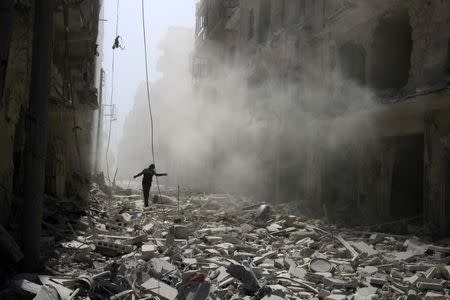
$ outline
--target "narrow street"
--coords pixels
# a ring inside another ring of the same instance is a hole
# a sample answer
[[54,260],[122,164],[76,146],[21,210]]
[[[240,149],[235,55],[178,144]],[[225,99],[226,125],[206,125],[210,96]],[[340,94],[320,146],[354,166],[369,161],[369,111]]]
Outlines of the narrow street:
[[450,0],[0,0],[0,300],[450,300]]
[[[46,275],[37,275],[44,288],[31,282],[30,274],[20,274],[15,277],[13,286],[22,292],[37,293],[36,299],[130,299],[207,299],[245,299],[418,299],[421,295],[428,299],[446,299],[439,294],[450,287],[450,248],[439,246],[413,236],[404,236],[358,231],[333,226],[320,221],[293,215],[289,205],[272,206],[251,202],[245,198],[222,194],[210,194],[181,192],[178,198],[178,190],[166,191],[148,208],[144,209],[142,197],[134,190],[122,190],[110,198],[95,185],[91,190],[89,207],[82,209],[72,202],[52,200],[57,205],[45,213],[42,243]],[[78,211],[84,215],[78,219],[70,219],[71,214]]]

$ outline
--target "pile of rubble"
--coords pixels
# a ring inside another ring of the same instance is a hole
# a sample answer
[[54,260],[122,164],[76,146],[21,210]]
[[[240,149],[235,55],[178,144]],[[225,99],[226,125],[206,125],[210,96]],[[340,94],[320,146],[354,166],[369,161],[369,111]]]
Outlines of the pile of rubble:
[[85,208],[83,217],[71,220],[62,212],[68,203],[56,204],[54,211],[47,214],[45,225],[47,235],[43,237],[43,248],[46,254],[45,268],[47,275],[19,274],[8,285],[16,292],[36,295],[34,299],[262,299],[266,300],[287,299],[450,299],[450,248],[422,242],[417,238],[344,230],[317,221],[291,215],[283,208],[251,203],[247,200],[226,195],[186,195],[178,202],[176,192],[167,192],[149,208],[143,209],[141,195],[116,195],[110,198],[95,188],[91,194],[90,206]]

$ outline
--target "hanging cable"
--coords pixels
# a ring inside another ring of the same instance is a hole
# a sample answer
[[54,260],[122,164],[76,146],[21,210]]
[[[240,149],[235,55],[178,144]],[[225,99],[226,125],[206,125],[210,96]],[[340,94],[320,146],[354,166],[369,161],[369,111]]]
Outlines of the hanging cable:
[[[156,165],[155,159],[154,142],[154,124],[151,104],[150,89],[149,76],[148,65],[147,44],[146,40],[145,17],[144,0],[142,0],[141,3],[142,16],[143,38],[144,49],[145,67],[146,81],[146,85],[147,99],[150,119],[151,135],[151,151],[153,163]],[[156,181],[160,200],[162,200],[161,195],[160,187],[158,178],[156,175]]]
[[[116,7],[116,16],[115,37],[116,35],[115,41],[113,47],[112,66],[111,73],[111,86],[110,103],[110,107],[112,111],[113,106],[114,88],[114,84],[115,62],[115,52],[114,50],[118,47],[114,47],[115,44],[118,39],[118,34],[119,12],[119,0],[117,0]],[[107,178],[110,179],[109,166],[109,153],[111,138],[112,125],[113,117],[112,112],[111,114],[109,124],[108,135],[106,151],[106,164]]]

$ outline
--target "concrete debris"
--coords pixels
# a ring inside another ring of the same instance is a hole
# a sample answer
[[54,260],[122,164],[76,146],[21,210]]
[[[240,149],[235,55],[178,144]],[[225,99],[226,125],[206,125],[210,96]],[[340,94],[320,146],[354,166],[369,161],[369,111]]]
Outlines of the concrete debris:
[[319,220],[311,220],[292,215],[288,205],[274,206],[255,204],[246,199],[236,198],[226,194],[205,195],[193,194],[180,201],[180,207],[171,205],[177,194],[169,194],[156,204],[144,209],[142,201],[132,195],[112,195],[112,199],[94,187],[91,191],[90,205],[81,217],[64,210],[68,203],[52,203],[56,208],[45,212],[43,247],[46,275],[22,274],[12,276],[8,287],[15,292],[38,299],[176,299],[180,300],[225,299],[271,300],[275,299],[351,299],[355,300],[378,299],[448,299],[450,292],[450,274],[448,244],[434,245],[426,241],[394,235],[338,229]]
[[227,272],[233,277],[237,279],[243,283],[243,287],[246,291],[250,293],[254,293],[258,291],[260,287],[260,285],[257,280],[255,275],[252,270],[248,267],[242,265],[230,264],[227,268]]
[[170,232],[169,233],[173,235],[175,239],[183,239],[187,240],[189,236],[189,232],[186,226],[180,225],[175,225],[170,228]]
[[192,273],[185,273],[183,276],[182,282],[177,285],[178,294],[177,296],[177,300],[204,300],[208,298],[210,291],[212,285],[210,281],[206,280],[206,276],[204,273],[198,272],[193,271]]
[[264,205],[260,205],[257,210],[255,215],[256,219],[266,220],[270,218],[271,211],[271,207],[269,205],[263,204]]
[[153,278],[149,279],[149,280],[142,284],[142,288],[143,288],[151,294],[156,296],[162,299],[168,300],[172,300],[176,299],[178,292],[175,288],[167,284],[166,283]]
[[51,286],[43,285],[42,287],[33,299],[36,300],[59,300],[60,298],[58,292],[55,287]]
[[371,246],[362,241],[357,241],[359,242],[352,242],[351,245],[355,248],[361,253],[367,254],[369,256],[373,256],[378,254],[378,251],[377,251]]

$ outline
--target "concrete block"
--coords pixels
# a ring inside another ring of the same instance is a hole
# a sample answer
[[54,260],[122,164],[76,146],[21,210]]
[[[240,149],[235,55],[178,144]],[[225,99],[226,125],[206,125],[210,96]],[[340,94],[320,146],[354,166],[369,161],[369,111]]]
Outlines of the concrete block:
[[432,292],[427,292],[424,298],[424,300],[448,300],[447,296],[438,293]]
[[369,283],[374,285],[381,286],[382,286],[387,283],[387,280],[383,278],[376,277],[372,277],[369,279]]
[[147,292],[166,300],[175,300],[177,296],[178,292],[175,288],[165,283],[154,278],[151,278],[145,282],[141,285],[146,291]]
[[152,232],[154,228],[154,224],[153,223],[149,223],[147,224],[142,228],[145,232],[150,233]]
[[106,256],[116,256],[122,254],[128,253],[132,251],[132,246],[128,245],[123,245],[104,240],[96,240],[94,243],[96,247],[96,250]]
[[160,258],[152,258],[150,261],[152,268],[155,272],[160,274],[162,275],[167,273],[168,272],[172,271],[177,270],[176,266],[173,265],[169,262]]
[[370,257],[371,256],[377,255],[379,252],[376,250],[370,245],[362,241],[357,241],[359,242],[349,242],[349,244],[353,246],[355,248],[361,253],[365,253],[366,254]]
[[36,300],[59,300],[60,298],[58,292],[55,287],[48,285],[50,286],[46,286],[44,285],[39,291],[33,299]]
[[347,298],[347,296],[346,295],[336,294],[330,294],[330,295],[325,297],[324,300],[346,300]]
[[189,236],[189,232],[186,226],[182,225],[175,225],[170,229],[175,239],[182,239],[187,240]]
[[157,246],[152,243],[149,243],[142,245],[141,250],[142,259],[147,260],[154,257],[156,255],[157,251]]
[[435,282],[423,281],[417,283],[417,287],[421,290],[426,290],[443,291],[444,289],[444,287],[445,281]]

